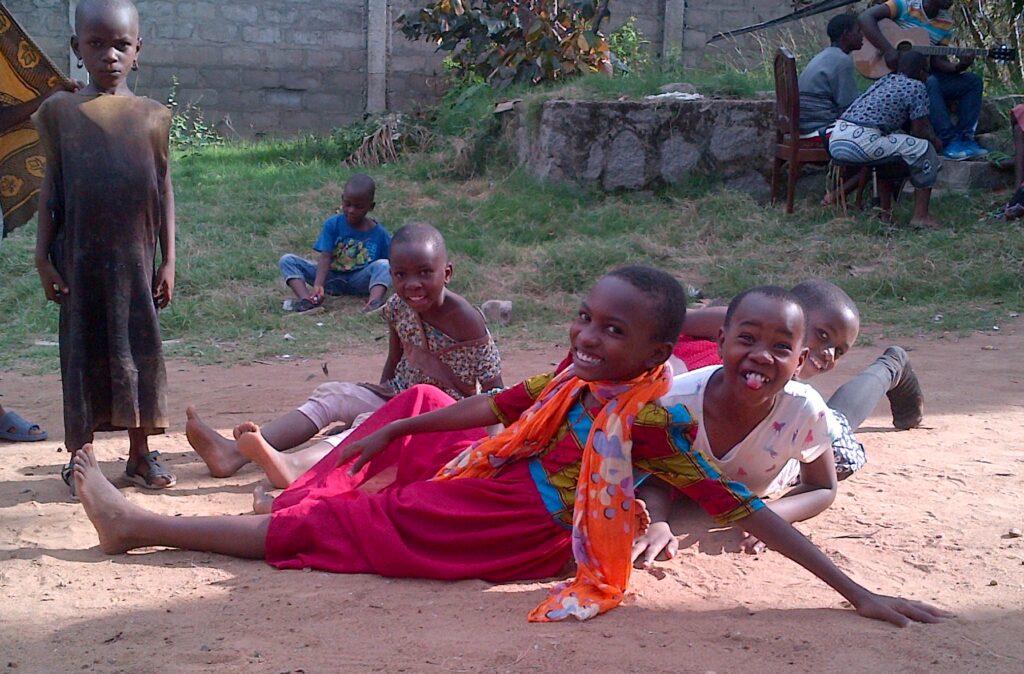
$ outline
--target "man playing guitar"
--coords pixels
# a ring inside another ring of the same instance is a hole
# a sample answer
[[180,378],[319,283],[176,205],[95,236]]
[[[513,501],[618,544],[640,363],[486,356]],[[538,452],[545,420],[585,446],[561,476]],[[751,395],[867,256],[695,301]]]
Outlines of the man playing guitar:
[[[943,157],[958,160],[984,156],[989,152],[975,142],[974,135],[980,114],[983,86],[981,77],[968,71],[974,60],[973,55],[967,54],[953,62],[944,56],[931,56],[930,61],[930,75],[926,82],[929,98],[929,117],[931,124],[943,145]],[[945,46],[949,44],[953,27],[953,20],[949,10],[954,0],[889,0],[866,10],[860,15],[859,20],[865,38],[883,52],[886,63],[894,70],[898,60],[898,51],[882,33],[878,22],[889,18],[902,28],[921,28],[927,31],[932,45]],[[947,105],[951,101],[958,101],[957,123],[952,123]]]

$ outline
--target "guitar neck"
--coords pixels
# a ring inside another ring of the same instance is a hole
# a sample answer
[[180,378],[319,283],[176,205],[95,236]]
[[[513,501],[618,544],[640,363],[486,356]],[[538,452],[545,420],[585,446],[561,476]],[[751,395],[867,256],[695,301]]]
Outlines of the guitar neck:
[[970,55],[983,57],[987,55],[989,50],[982,48],[970,48],[942,46],[915,46],[911,47],[912,52],[913,51],[932,56],[965,56]]

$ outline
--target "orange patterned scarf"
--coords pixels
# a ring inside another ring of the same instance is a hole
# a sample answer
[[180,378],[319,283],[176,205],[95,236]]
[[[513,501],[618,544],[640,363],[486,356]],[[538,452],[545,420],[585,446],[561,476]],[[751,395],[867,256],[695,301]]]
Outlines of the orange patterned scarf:
[[506,463],[536,455],[547,449],[573,404],[584,390],[589,390],[602,404],[584,448],[573,516],[572,548],[577,564],[576,578],[554,586],[549,597],[530,613],[529,620],[536,622],[558,621],[570,616],[584,620],[615,607],[622,601],[632,568],[630,554],[635,525],[631,451],[631,430],[636,414],[647,404],[668,392],[671,376],[667,366],[661,365],[628,382],[588,382],[575,377],[571,367],[554,377],[530,408],[514,423],[497,436],[478,441],[440,470],[435,479],[494,476]]

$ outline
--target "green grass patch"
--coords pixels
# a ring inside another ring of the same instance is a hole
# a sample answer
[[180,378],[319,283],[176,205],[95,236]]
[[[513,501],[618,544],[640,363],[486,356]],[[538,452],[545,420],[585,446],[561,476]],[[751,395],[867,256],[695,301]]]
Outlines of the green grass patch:
[[[582,294],[603,271],[620,264],[642,262],[662,267],[714,297],[725,297],[757,283],[792,284],[811,276],[836,280],[859,302],[865,322],[893,334],[989,328],[1024,308],[1024,240],[1020,226],[983,218],[1000,199],[989,195],[951,196],[934,199],[933,211],[950,226],[939,233],[885,227],[867,215],[840,216],[815,204],[817,195],[808,195],[791,217],[705,179],[655,193],[612,194],[536,181],[521,172],[490,162],[477,177],[459,180],[440,168],[438,156],[423,153],[371,172],[379,183],[375,216],[392,229],[413,219],[435,223],[445,232],[456,271],[452,288],[477,303],[494,298],[514,300],[514,324],[494,330],[503,344],[564,339],[568,321]],[[283,253],[309,254],[323,220],[338,210],[343,183],[355,171],[340,164],[348,149],[344,136],[212,147],[177,158],[174,168],[178,214],[178,270],[175,302],[160,316],[169,354],[208,363],[314,356],[360,344],[385,346],[383,321],[359,314],[360,298],[336,300],[319,316],[295,316],[281,312],[281,302],[287,295],[275,263]],[[58,309],[45,301],[32,263],[34,226],[27,226],[5,241],[0,254],[0,304],[5,310],[5,326],[0,338],[0,368],[55,369]],[[897,207],[897,222],[909,220],[910,198]]]

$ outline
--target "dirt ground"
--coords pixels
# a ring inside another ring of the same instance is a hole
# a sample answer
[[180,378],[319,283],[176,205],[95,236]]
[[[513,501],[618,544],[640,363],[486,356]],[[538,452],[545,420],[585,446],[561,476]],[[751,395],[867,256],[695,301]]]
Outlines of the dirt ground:
[[[882,406],[859,433],[869,452],[869,466],[842,485],[832,509],[801,528],[845,570],[872,589],[923,599],[957,612],[958,618],[945,624],[899,629],[857,617],[833,591],[775,552],[752,556],[736,554],[737,532],[711,529],[705,516],[685,508],[675,516],[682,553],[653,572],[635,572],[627,605],[587,623],[531,625],[524,619],[550,583],[493,585],[478,581],[451,583],[274,570],[262,563],[189,552],[158,550],[109,557],[98,551],[96,535],[80,506],[68,501],[57,473],[68,455],[60,451],[61,400],[58,376],[1,376],[2,403],[40,421],[55,437],[37,444],[0,444],[0,668],[7,672],[340,671],[436,672],[519,671],[634,671],[638,672],[845,671],[971,672],[1024,671],[1024,538],[1011,537],[1010,530],[1024,528],[1024,357],[1024,323],[989,334],[905,342],[927,393],[926,426],[915,431],[894,432]],[[182,515],[248,512],[260,473],[253,466],[226,480],[211,479],[184,439],[184,407],[192,402],[225,432],[243,419],[265,421],[297,404],[324,377],[320,360],[221,368],[168,362],[173,426],[153,443],[179,475],[178,486],[161,494],[125,487],[127,498],[157,511]],[[538,349],[506,349],[506,382],[546,369],[564,353],[565,345],[547,344]],[[327,358],[331,379],[375,381],[384,357],[368,350]],[[107,433],[96,444],[107,476],[121,485],[127,437]],[[874,356],[885,345],[857,348],[819,385],[826,394]]]

